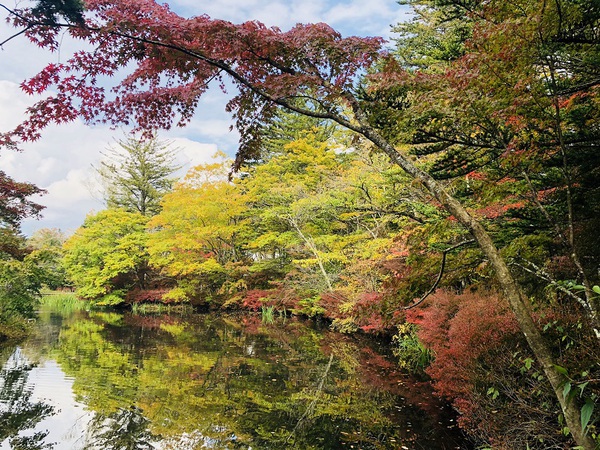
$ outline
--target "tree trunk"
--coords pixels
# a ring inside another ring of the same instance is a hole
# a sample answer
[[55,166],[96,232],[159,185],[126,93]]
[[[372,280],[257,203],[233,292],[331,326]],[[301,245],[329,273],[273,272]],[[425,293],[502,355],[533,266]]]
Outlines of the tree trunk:
[[567,425],[577,445],[586,450],[592,450],[596,448],[592,439],[586,435],[581,425],[580,411],[574,401],[568,401],[563,394],[564,379],[557,370],[551,350],[533,321],[530,314],[525,297],[488,233],[480,223],[472,217],[462,204],[445,190],[443,186],[426,172],[418,168],[404,155],[399,152],[375,130],[367,124],[364,115],[355,104],[354,111],[361,125],[358,131],[388,155],[392,161],[414,178],[422,183],[428,190],[460,224],[470,232],[494,269],[498,281],[504,293],[533,354],[542,367],[560,404]]
[[324,279],[327,285],[330,292],[333,292],[333,287],[330,279],[325,269],[322,259],[314,242],[312,238],[304,235],[299,226],[296,220],[290,216],[288,219],[289,222],[293,227],[314,255]]

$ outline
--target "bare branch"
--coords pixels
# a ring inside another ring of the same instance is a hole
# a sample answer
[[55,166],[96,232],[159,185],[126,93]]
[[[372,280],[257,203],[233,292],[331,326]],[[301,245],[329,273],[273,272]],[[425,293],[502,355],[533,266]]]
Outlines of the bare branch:
[[442,259],[440,269],[438,276],[436,280],[430,289],[417,301],[410,305],[403,308],[404,310],[408,310],[414,308],[424,302],[428,297],[428,296],[434,292],[442,279],[445,267],[447,255],[449,252],[467,244],[473,243],[475,242],[474,238],[469,240],[463,241],[448,248],[443,251],[442,255]]
[[1,47],[8,42],[26,32],[34,27],[34,25],[29,25],[29,26],[25,28],[17,33],[16,33],[4,40],[5,41],[0,42],[0,47]]

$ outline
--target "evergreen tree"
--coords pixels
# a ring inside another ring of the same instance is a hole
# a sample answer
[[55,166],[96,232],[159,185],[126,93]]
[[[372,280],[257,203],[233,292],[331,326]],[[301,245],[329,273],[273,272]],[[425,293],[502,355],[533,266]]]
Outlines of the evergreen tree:
[[110,147],[104,155],[106,158],[97,170],[104,184],[104,200],[109,208],[121,208],[129,212],[138,212],[145,216],[152,216],[160,212],[160,203],[164,194],[171,191],[175,179],[171,175],[181,167],[175,164],[174,159],[176,150],[172,149],[169,142],[161,141],[154,137],[146,141],[131,136],[123,140],[118,141],[119,149]]

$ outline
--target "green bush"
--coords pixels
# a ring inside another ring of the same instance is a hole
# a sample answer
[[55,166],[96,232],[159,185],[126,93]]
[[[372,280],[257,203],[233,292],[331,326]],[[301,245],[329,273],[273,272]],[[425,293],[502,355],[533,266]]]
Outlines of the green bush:
[[398,326],[398,332],[393,337],[394,344],[392,349],[394,354],[399,360],[399,365],[403,368],[414,374],[423,375],[433,358],[432,352],[420,341],[417,335],[418,326],[410,323],[406,323]]
[[38,304],[41,285],[34,266],[27,261],[21,261],[14,259],[0,260],[0,339],[20,337],[27,333],[29,321],[35,317],[35,310]]

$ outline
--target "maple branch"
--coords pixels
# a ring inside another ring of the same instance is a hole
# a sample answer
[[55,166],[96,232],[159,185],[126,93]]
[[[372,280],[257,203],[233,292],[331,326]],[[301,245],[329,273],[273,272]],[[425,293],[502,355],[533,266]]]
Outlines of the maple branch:
[[296,71],[294,69],[285,66],[278,63],[273,59],[266,56],[262,56],[249,46],[249,52],[253,55],[259,60],[265,62],[275,68],[276,68],[282,72],[291,75],[296,75]]
[[[254,93],[267,100],[295,112],[315,118],[334,120],[342,125],[347,126],[355,131],[359,130],[355,127],[350,127],[351,123],[345,119],[329,110],[327,113],[322,113],[312,110],[298,107],[286,99],[295,97],[276,97],[252,83],[237,72],[233,66],[224,61],[211,58],[199,52],[188,49],[179,45],[170,44],[143,37],[135,36],[117,31],[111,30],[107,34],[155,46],[174,50],[191,57],[202,61],[226,73],[241,85],[246,87]],[[103,32],[100,28],[85,27],[90,31]],[[268,62],[274,67],[285,72],[284,68],[279,67],[270,60]]]
[[26,17],[19,13],[15,10],[11,9],[4,5],[5,4],[0,3],[0,8],[8,12],[9,16],[11,15],[27,23],[26,27],[20,31],[5,39],[4,41],[0,42],[0,47],[15,38],[38,26],[51,26],[55,27],[57,26],[62,28],[65,27],[75,27],[72,24],[60,23],[50,20],[40,21],[36,20],[32,20]]
[[376,214],[380,216],[390,214],[409,218],[420,224],[425,224],[425,219],[420,217],[413,211],[404,210],[386,209],[374,207],[358,207],[352,207],[351,211],[356,211],[368,213]]
[[[43,22],[33,21],[0,4],[5,9],[21,19],[28,24],[28,29],[37,26],[50,26],[60,28],[70,28],[79,27],[89,32],[117,37],[161,48],[172,50],[194,59],[202,61],[214,68],[226,73],[236,82],[266,101],[303,115],[320,119],[331,120],[357,133],[363,133],[363,128],[326,105],[320,99],[312,98],[324,111],[319,111],[299,106],[293,101],[300,96],[279,97],[272,94],[249,80],[237,71],[233,63],[209,57],[201,52],[189,49],[183,46],[122,32],[117,30],[108,30],[83,24],[74,24],[51,22]],[[271,59],[262,57],[262,60],[283,73],[294,74],[293,69],[284,67]],[[339,96],[347,100],[353,97],[350,93],[340,89]],[[328,83],[319,76],[323,85],[329,87]]]
[[3,45],[22,34],[26,33],[26,32],[34,27],[34,25],[29,25],[27,27],[15,34],[14,34],[6,39],[4,41],[0,42],[0,47],[3,47]]
[[427,299],[429,295],[433,293],[439,284],[443,276],[444,271],[446,262],[447,254],[451,251],[462,246],[475,242],[474,238],[469,240],[463,241],[448,248],[442,251],[442,259],[440,269],[438,276],[436,280],[430,289],[417,301],[410,305],[403,308],[404,310],[408,310],[416,307],[422,303]]

